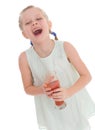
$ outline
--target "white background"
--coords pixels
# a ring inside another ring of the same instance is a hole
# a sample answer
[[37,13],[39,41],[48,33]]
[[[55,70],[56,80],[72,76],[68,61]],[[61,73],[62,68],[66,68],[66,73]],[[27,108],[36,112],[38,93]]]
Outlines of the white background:
[[[29,96],[25,94],[22,83],[18,65],[18,57],[20,53],[30,47],[29,40],[24,39],[24,38],[21,33],[18,26],[18,19],[20,11],[25,7],[31,4],[38,6],[44,9],[53,23],[52,31],[58,32],[57,33],[60,40],[65,40],[70,42],[75,46],[79,53],[81,57],[84,61],[89,69],[92,75],[92,80],[87,87],[89,93],[94,101],[95,101],[95,51],[94,47],[95,41],[95,7],[94,0],[47,0],[7,0],[3,0],[2,3],[0,1],[0,129],[5,130],[38,130],[36,119],[36,115],[35,110],[33,96]],[[92,128],[92,130],[95,130],[95,117],[94,117],[90,119],[90,123]]]

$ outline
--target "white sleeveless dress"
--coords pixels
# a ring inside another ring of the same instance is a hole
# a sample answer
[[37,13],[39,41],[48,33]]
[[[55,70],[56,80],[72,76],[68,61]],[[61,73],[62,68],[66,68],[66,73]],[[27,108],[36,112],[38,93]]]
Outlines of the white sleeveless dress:
[[[67,105],[64,109],[60,109],[62,110],[56,108],[55,105],[54,101],[43,94],[43,95],[36,96],[34,97],[37,117],[39,128],[41,130],[90,130],[90,127],[88,121],[88,117],[93,115],[94,113],[95,115],[95,105],[87,92],[85,88],[83,88],[83,89],[73,96],[66,100],[65,101]],[[73,83],[74,85],[75,81],[79,78],[79,75],[75,69],[69,62],[67,59],[64,49],[64,42],[60,41],[55,41],[55,45],[53,50],[51,54],[48,57],[44,58],[39,57],[39,56],[32,47],[27,50],[26,49],[26,54],[29,65],[32,72],[33,77],[35,86],[39,86],[43,84],[48,74],[53,71],[56,71],[56,73],[60,82],[62,88],[63,87],[70,87]]]

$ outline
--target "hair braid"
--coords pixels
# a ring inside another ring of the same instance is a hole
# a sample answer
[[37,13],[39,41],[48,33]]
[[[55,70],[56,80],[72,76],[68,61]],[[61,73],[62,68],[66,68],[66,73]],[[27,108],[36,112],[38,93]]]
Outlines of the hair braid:
[[58,40],[57,34],[54,32],[50,31],[50,35],[51,33],[55,38],[55,40]]

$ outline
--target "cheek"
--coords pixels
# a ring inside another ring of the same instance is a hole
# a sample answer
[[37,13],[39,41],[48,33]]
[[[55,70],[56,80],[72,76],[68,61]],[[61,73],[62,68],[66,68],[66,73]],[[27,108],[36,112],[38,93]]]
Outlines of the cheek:
[[49,33],[49,31],[51,28],[48,23],[44,23],[46,24],[43,24],[43,26]]
[[26,35],[29,35],[30,31],[30,27],[28,26],[29,27],[24,27],[23,29]]
[[28,39],[28,35],[26,31],[24,30],[22,33],[24,37]]
[[24,37],[27,37],[25,38],[30,39],[31,35],[31,33],[29,29],[27,28],[23,28],[23,33]]

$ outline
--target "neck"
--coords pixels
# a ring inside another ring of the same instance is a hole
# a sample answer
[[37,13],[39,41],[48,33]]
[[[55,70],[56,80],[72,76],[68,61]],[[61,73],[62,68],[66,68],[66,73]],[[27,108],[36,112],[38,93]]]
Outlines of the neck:
[[34,44],[33,46],[35,50],[40,57],[47,57],[52,51],[54,47],[54,41],[50,39],[48,40],[47,40],[44,42],[42,42],[38,44]]

